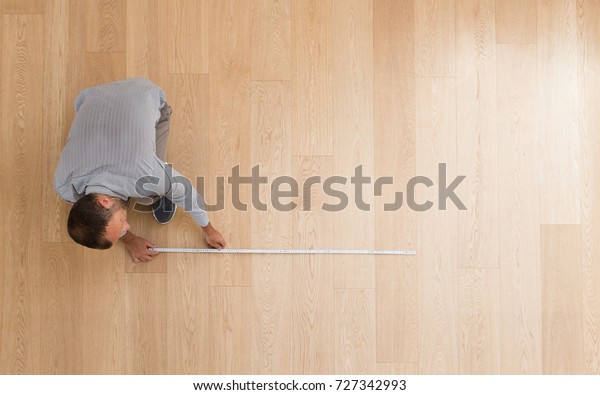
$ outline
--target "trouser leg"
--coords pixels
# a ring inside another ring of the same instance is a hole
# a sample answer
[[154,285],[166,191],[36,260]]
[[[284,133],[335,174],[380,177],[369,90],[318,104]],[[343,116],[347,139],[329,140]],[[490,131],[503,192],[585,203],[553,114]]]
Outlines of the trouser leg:
[[161,116],[156,125],[156,154],[162,161],[167,162],[167,144],[170,126],[170,119],[172,112],[170,105],[166,101],[164,105],[161,109]]
[[[166,163],[167,157],[167,145],[170,126],[170,119],[172,112],[170,105],[166,102],[160,111],[161,115],[156,124],[156,156]],[[136,199],[138,203],[144,206],[151,205],[158,200],[161,196],[152,196],[147,198]]]

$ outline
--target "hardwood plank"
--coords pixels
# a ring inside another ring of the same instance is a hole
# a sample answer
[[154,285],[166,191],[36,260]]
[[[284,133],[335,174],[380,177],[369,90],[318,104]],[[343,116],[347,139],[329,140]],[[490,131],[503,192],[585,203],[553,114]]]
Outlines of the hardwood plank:
[[[247,176],[251,175],[250,166],[251,145],[248,130],[251,120],[250,71],[250,2],[212,0],[209,4],[210,42],[209,108],[210,126],[207,155],[212,166],[209,171],[209,183],[206,190],[212,191],[212,183],[219,177],[227,178],[232,175],[233,168],[238,165],[240,176]],[[249,248],[251,243],[250,216],[249,212],[234,208],[228,188],[224,195],[225,206],[224,210],[212,213],[210,218],[219,228],[231,248]],[[211,286],[249,286],[251,282],[251,256],[222,255],[211,257],[210,282]],[[250,204],[250,193],[248,186],[241,186],[239,197],[241,203]]]
[[333,4],[331,0],[303,0],[292,2],[291,14],[292,22],[292,76],[292,112],[293,138],[293,155],[333,155],[333,118],[332,67],[332,10]]
[[[205,374],[209,371],[208,360],[209,338],[209,310],[208,263],[203,255],[195,254],[172,254],[168,257],[167,276],[167,369],[168,374]],[[179,217],[173,225],[177,225],[177,241],[192,245],[195,239],[194,235],[196,224],[190,217]],[[174,236],[172,232],[169,239]]]
[[541,225],[541,248],[542,315],[543,341],[542,345],[543,363],[543,373],[548,374],[575,374],[580,373],[584,370],[583,333],[582,286],[582,273],[581,269],[582,255],[581,225]]
[[292,332],[292,374],[332,374],[335,370],[335,323],[333,319],[335,311],[333,280],[333,266],[331,257],[303,256],[293,256],[293,275],[292,299],[293,307]]
[[[167,268],[168,300],[167,310],[168,314],[167,335],[168,339],[168,371],[172,374],[205,374],[210,370],[208,357],[209,341],[209,262],[205,256],[190,254],[170,254],[165,257],[168,264]],[[178,171],[189,177],[192,184],[196,186],[196,177],[206,174],[209,164],[205,155],[200,155],[204,148],[209,129],[208,114],[209,110],[208,75],[170,75],[166,86],[167,98],[173,109],[169,142],[168,157]],[[167,234],[167,241],[169,246],[204,248],[205,244],[201,229],[188,214],[181,212],[170,225]]]
[[42,137],[43,150],[42,155],[44,182],[42,183],[43,211],[41,219],[43,230],[42,241],[57,242],[71,241],[66,229],[66,220],[71,206],[61,200],[54,190],[52,180],[74,116],[73,102],[84,86],[84,51],[85,27],[83,17],[83,2],[71,0],[51,0],[46,3],[46,11],[44,17],[44,78],[43,89],[46,94],[43,114]]
[[376,375],[413,375],[418,374],[418,363],[376,363]]
[[126,293],[125,297],[127,338],[126,357],[126,374],[163,374],[167,369],[167,311],[167,276],[163,273],[131,273],[126,275]]
[[459,276],[460,344],[460,368],[461,374],[492,374],[499,371],[501,364],[500,333],[499,329],[501,317],[500,312],[500,300],[499,271],[495,269],[459,269]]
[[417,263],[415,257],[394,257],[387,256],[376,258],[376,270],[377,274],[376,281],[376,324],[377,346],[377,362],[416,362],[418,358],[418,291],[419,293]]
[[[259,230],[252,233],[251,243],[254,248],[291,248],[292,243],[291,222],[286,220],[290,215],[292,199],[283,197],[273,200],[273,182],[277,177],[284,176],[289,177],[292,173],[291,140],[290,82],[266,81],[264,82],[252,82],[251,131],[251,158],[253,166],[258,166],[260,176],[268,177],[264,186],[257,186],[256,202],[252,204],[251,213],[253,228]],[[277,190],[289,192],[291,188],[290,184],[286,182]]]
[[415,34],[415,44],[416,76],[421,77],[453,77],[455,73],[455,0],[424,0],[415,2],[414,6]]
[[126,60],[124,52],[116,52],[102,53],[86,52],[84,56],[84,80],[85,86],[95,86],[119,80],[125,79],[126,75]]
[[252,338],[252,289],[248,287],[209,287],[209,346],[208,357],[210,374],[249,374],[252,370],[252,347],[250,339]]
[[580,224],[581,185],[580,174],[580,150],[578,112],[578,89],[576,0],[544,1],[539,0],[537,10],[537,33],[538,101],[537,106],[538,124],[541,132],[539,144],[540,154],[544,161],[541,171],[540,219],[541,223]]
[[[363,176],[373,175],[374,155],[373,128],[373,24],[372,5],[370,1],[334,2],[332,39],[333,47],[333,95],[334,170],[335,174],[348,178],[353,174],[356,167],[362,166]],[[375,248],[375,221],[371,211],[361,211],[354,203],[352,193],[347,207],[337,211],[334,220],[334,246],[341,249],[348,248],[352,249]],[[373,256],[344,256],[335,261],[334,273],[335,288],[375,288],[375,261]],[[365,203],[373,204],[369,192],[362,194]],[[359,223],[361,232],[354,230]],[[369,210],[374,210],[372,205]]]
[[168,22],[167,26],[168,44],[168,73],[176,73],[208,74],[209,65],[208,49],[209,45],[209,25],[208,0],[169,0],[167,4],[167,16]]
[[[376,224],[377,234],[376,247],[382,249],[413,249],[416,244],[416,214],[406,206],[405,195],[401,209],[385,209],[384,204],[392,205],[396,200],[396,192],[407,184],[410,178],[416,176],[416,149],[415,120],[416,114],[415,91],[415,73],[413,0],[394,1],[390,0],[376,0],[374,4],[374,62],[373,66],[374,78],[374,121],[375,175],[383,177],[393,176],[393,186],[382,187],[381,199],[375,198]],[[397,40],[396,37],[405,37],[405,40]]]
[[502,345],[502,360],[501,373],[506,374],[540,374],[542,369],[541,350],[541,315],[539,230],[540,168],[539,153],[530,149],[538,144],[538,131],[535,120],[537,76],[536,69],[536,45],[502,44],[497,46],[498,160],[502,165],[499,169],[499,183],[503,188],[503,196],[508,197],[499,200],[500,251],[502,251],[502,261],[500,265],[500,293],[510,297],[503,297],[500,306],[503,319],[500,325]]
[[[318,256],[314,255],[294,255],[292,263],[292,302],[293,306],[292,339],[292,374],[330,374],[335,371],[334,345],[335,341],[335,329],[333,320],[335,309],[333,282],[334,284],[333,257],[329,255]],[[333,213],[322,210],[323,203],[327,202],[331,203],[331,198],[325,197],[318,185],[313,185],[305,195],[302,187],[302,198],[295,199],[298,205],[293,214],[293,249],[328,249],[332,242],[333,226]],[[300,156],[293,159],[293,175],[299,185],[304,186],[309,177],[323,177],[332,173],[333,161],[332,157],[314,156]]]
[[[200,184],[198,177],[206,177],[210,163],[206,155],[202,154],[205,148],[209,130],[209,80],[207,75],[170,75],[165,89],[168,101],[172,108],[172,113],[168,146],[168,160],[182,175],[186,176],[198,191]],[[182,247],[205,248],[205,244],[201,229],[198,225],[190,226],[186,220],[185,231],[179,230],[177,226],[170,226],[167,232],[169,236],[169,245]],[[182,210],[178,210],[177,217],[190,217]],[[192,237],[186,237],[189,230]],[[207,203],[212,203],[212,196]],[[213,217],[209,211],[209,218]]]
[[[416,172],[415,121],[416,113],[415,93],[414,2],[410,0],[403,1],[379,0],[373,3],[374,22],[373,72],[374,76],[374,122],[375,174],[382,177],[393,177],[393,186],[383,187],[381,198],[375,198],[376,247],[382,249],[412,249],[416,247],[416,215],[404,204],[398,208],[386,210],[384,204],[390,205],[396,201],[396,192],[403,187]],[[415,259],[394,257],[376,257],[376,300],[377,362],[416,362],[418,355],[418,271]]]
[[83,341],[83,374],[126,374],[126,357],[127,349],[130,345],[126,329],[126,294],[125,263],[129,259],[129,254],[123,246],[115,246],[109,250],[103,251],[88,249],[84,249],[83,262],[83,316],[82,323],[84,336]]
[[42,236],[38,221],[39,209],[42,205],[41,192],[42,177],[40,172],[42,149],[40,132],[42,128],[43,93],[40,88],[43,83],[43,15],[0,15],[0,121],[3,126],[0,151],[3,162],[0,172],[0,181],[4,187],[0,193],[0,202],[3,206],[2,237],[0,248],[2,255],[0,262],[0,299],[2,306],[0,310],[0,372],[7,374],[40,374],[40,359],[41,269],[40,241]]
[[167,45],[168,34],[162,34],[168,30],[167,23],[168,18],[164,18],[161,0],[127,0],[126,45],[126,73],[128,78],[139,77],[146,78],[161,86],[167,83],[167,75],[169,51],[163,50]]
[[73,243],[41,243],[45,258],[41,270],[40,277],[44,279],[41,283],[41,295],[45,295],[40,299],[41,309],[41,324],[40,331],[43,335],[41,339],[40,368],[40,374],[83,374],[83,276],[84,270],[83,259],[83,248]]
[[252,81],[263,80],[291,80],[291,19],[290,0],[252,0],[251,5],[251,77]]
[[45,0],[0,0],[0,14],[43,14],[44,12]]
[[335,354],[335,374],[374,374],[376,365],[376,340],[374,324],[375,320],[375,289],[335,289],[335,325],[336,331]]
[[496,1],[496,37],[497,43],[510,44],[535,44],[537,39],[536,34],[536,24],[531,22],[536,19],[536,0],[504,0],[500,1]]
[[600,146],[600,141],[597,131],[600,127],[600,117],[598,111],[593,110],[598,107],[598,98],[597,93],[600,89],[600,66],[596,60],[600,55],[600,48],[596,45],[600,40],[600,4],[593,1],[578,2],[579,60],[579,118],[581,123],[582,199],[582,256],[584,332],[585,373],[592,374],[600,374],[600,333],[597,329],[600,322],[600,272],[596,263],[600,257],[600,252],[595,241],[600,235],[600,220],[598,207],[600,166],[596,153]]
[[[252,349],[252,372],[264,374],[289,374],[291,370],[292,356],[291,349],[292,309],[288,302],[292,296],[292,257],[280,255],[255,255],[251,257],[252,267],[253,318],[252,323],[253,334]],[[271,184],[276,177],[291,174],[291,136],[290,83],[281,81],[267,81],[263,82],[252,82],[251,105],[251,152],[252,164],[259,166],[261,176],[265,176]],[[289,212],[275,206],[272,199],[274,191],[268,187],[261,187],[257,197],[265,207],[251,207],[252,228],[251,242],[252,248],[292,248],[292,230]],[[291,199],[285,198],[276,203],[284,205]],[[288,183],[282,190],[291,190]]]
[[292,312],[292,307],[289,302],[292,297],[292,257],[270,255],[257,258],[253,256],[252,263],[253,282],[252,293],[253,306],[251,351],[252,359],[252,372],[259,374],[290,374],[293,356],[291,352]]
[[459,174],[468,176],[469,181],[457,188],[457,193],[467,209],[458,213],[458,231],[460,247],[458,258],[459,267],[499,267],[498,234],[498,199],[500,188],[497,181],[498,177],[496,100],[496,56],[494,11],[494,1],[486,0],[456,0],[456,29],[457,123],[457,153]]
[[91,52],[121,52],[125,51],[126,15],[126,0],[88,0],[84,2],[86,27],[86,43],[85,50]]
[[[419,268],[419,284],[421,284],[419,295],[419,372],[425,374],[452,374],[459,372],[458,333],[459,327],[457,261],[458,257],[456,232],[457,226],[457,209],[450,205],[447,210],[441,210],[435,204],[427,210],[418,213],[417,218],[417,264]],[[432,180],[438,180],[438,163],[448,163],[447,179],[452,180],[456,163],[456,86],[454,78],[416,78],[416,128],[417,140],[416,144],[417,174],[427,177]],[[437,203],[439,185],[435,184],[431,187],[417,186],[415,198],[417,204],[424,204],[428,201]]]

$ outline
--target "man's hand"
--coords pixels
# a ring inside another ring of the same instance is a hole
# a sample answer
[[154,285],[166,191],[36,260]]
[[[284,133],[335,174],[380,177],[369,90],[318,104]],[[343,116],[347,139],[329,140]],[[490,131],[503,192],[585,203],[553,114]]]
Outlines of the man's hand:
[[151,260],[160,253],[156,251],[149,250],[150,247],[154,248],[156,245],[140,237],[138,237],[127,231],[127,234],[120,239],[126,244],[126,245],[129,250],[132,257],[133,262],[137,263],[140,262],[147,262]]
[[224,238],[221,233],[214,229],[210,223],[205,227],[203,228],[204,236],[207,243],[210,246],[217,249],[221,249],[226,246],[226,242]]

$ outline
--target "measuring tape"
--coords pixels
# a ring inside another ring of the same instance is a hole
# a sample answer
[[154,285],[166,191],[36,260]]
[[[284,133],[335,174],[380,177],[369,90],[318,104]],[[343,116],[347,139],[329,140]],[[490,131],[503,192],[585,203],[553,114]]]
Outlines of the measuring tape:
[[224,254],[228,253],[233,254],[343,254],[366,255],[416,255],[416,251],[412,250],[352,250],[330,249],[220,249],[222,250],[207,248],[160,248],[149,248],[153,251],[169,253],[211,253]]

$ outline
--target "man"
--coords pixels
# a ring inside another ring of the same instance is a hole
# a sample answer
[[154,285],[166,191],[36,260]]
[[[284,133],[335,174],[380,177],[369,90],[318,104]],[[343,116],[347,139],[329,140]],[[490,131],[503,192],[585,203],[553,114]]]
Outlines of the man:
[[149,81],[142,79],[129,79],[86,89],[75,100],[75,117],[55,174],[54,187],[61,199],[74,203],[70,212],[67,225],[69,234],[74,241],[89,248],[108,249],[120,239],[126,244],[134,262],[146,262],[154,258],[159,253],[150,249],[154,244],[131,233],[127,221],[127,203],[131,197],[143,204],[151,204],[154,216],[159,223],[166,224],[174,216],[176,204],[185,209],[202,228],[207,243],[214,248],[223,249],[226,243],[222,235],[210,224],[202,198],[184,177],[165,163],[171,110],[161,89]]

